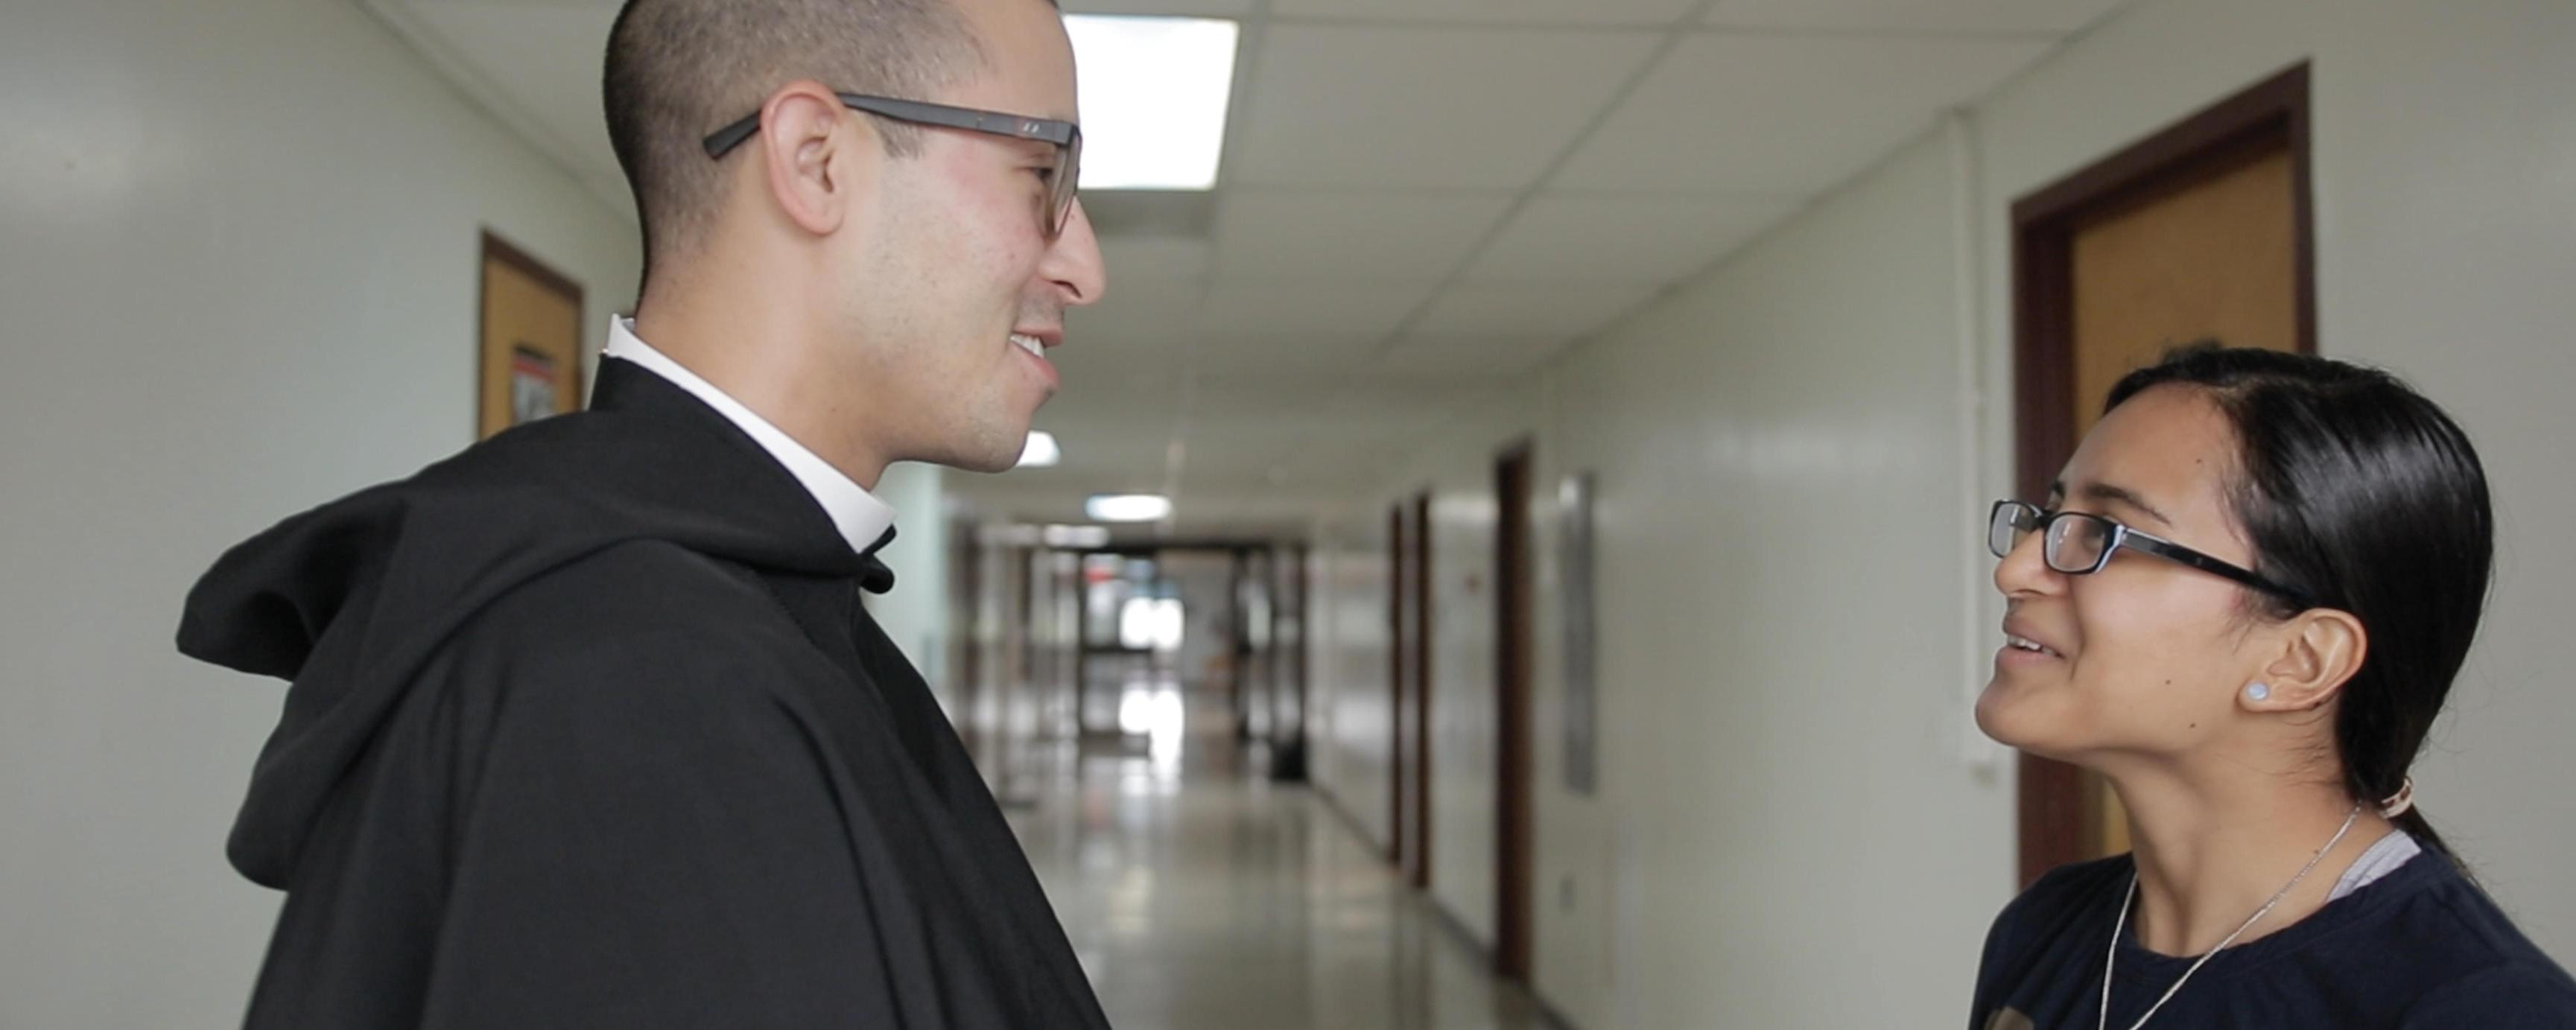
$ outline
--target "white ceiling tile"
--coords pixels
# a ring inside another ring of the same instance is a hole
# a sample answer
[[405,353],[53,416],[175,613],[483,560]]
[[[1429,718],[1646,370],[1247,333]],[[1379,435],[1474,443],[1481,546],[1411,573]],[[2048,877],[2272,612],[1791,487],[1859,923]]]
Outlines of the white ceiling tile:
[[1852,176],[1928,126],[1940,110],[1978,98],[2046,51],[2047,42],[1964,38],[1744,35],[1711,34],[1693,38],[1675,49],[1564,169],[1552,186],[1577,189],[1679,190],[1700,189],[1811,195]]
[[1175,351],[1174,359],[1139,362],[1105,358],[1069,347],[1057,350],[1052,358],[1060,374],[1060,388],[1048,410],[1085,413],[1114,418],[1141,418],[1153,411],[1169,412],[1178,405],[1181,394],[1182,370]]
[[1518,188],[1529,184],[1597,113],[1655,48],[1655,34],[1635,32],[1329,27],[1282,25],[1264,32],[1244,104],[1246,122],[1228,174],[1239,183],[1290,187],[1453,188]]
[[1184,16],[1226,18],[1245,18],[1254,12],[1254,0],[1066,0],[1060,5],[1067,14],[1110,14]]
[[1194,411],[1222,420],[1243,413],[1286,411],[1311,414],[1349,379],[1349,368],[1312,368],[1300,373],[1247,373],[1222,369],[1194,368],[1192,402]]
[[[1520,374],[1622,316],[1921,130],[1941,107],[1981,95],[2059,36],[2100,19],[2118,0],[1717,0],[1708,26],[1683,41],[1547,191],[1497,227],[1513,191],[1525,188],[1587,127],[1665,38],[1656,30],[1699,9],[1695,0],[1065,0],[1071,12],[1274,18],[1257,30],[1222,189],[1184,230],[1212,236],[1113,235],[1102,242],[1110,283],[1104,304],[1070,313],[1063,389],[1036,417],[1067,449],[1062,468],[950,479],[961,494],[1009,498],[1051,518],[1076,519],[1081,498],[1102,489],[1160,489],[1174,430],[1189,443],[1181,516],[1188,527],[1299,521],[1316,495],[1370,489],[1495,378]],[[597,103],[600,52],[619,0],[374,0],[410,15],[387,19],[456,76],[605,196],[624,195]],[[1432,289],[1464,262],[1465,280],[1432,302]],[[1393,348],[1384,346],[1417,310],[1425,317]]]
[[1669,283],[1693,275],[1799,208],[1795,199],[1724,194],[1589,194],[1549,193],[1534,198],[1467,270],[1468,279],[1556,282],[1622,282]]
[[1372,372],[1374,376],[1406,382],[1491,382],[1521,375],[1568,343],[1564,338],[1512,337],[1411,337],[1388,352]]
[[1943,32],[2025,32],[2064,35],[2086,27],[2120,5],[2123,0],[1719,0],[1705,19],[1710,26],[1835,30]]
[[1439,280],[1454,270],[1503,215],[1512,197],[1507,193],[1296,191],[1235,189],[1222,199],[1217,230],[1219,271],[1227,278],[1307,279],[1346,277]]
[[1665,26],[1687,17],[1699,0],[1273,0],[1270,13],[1277,18],[1324,18],[1413,22],[1444,22],[1611,26]]
[[1157,355],[1193,339],[1206,287],[1205,280],[1143,277],[1120,277],[1113,271],[1099,303],[1066,311],[1067,347],[1093,349],[1124,355]]
[[1192,428],[1192,463],[1206,455],[1204,448],[1222,445],[1233,449],[1273,451],[1302,444],[1329,443],[1364,444],[1385,439],[1387,430],[1375,425],[1323,421],[1310,416],[1282,415],[1231,418]]
[[1370,376],[1352,380],[1322,402],[1316,413],[1323,418],[1335,421],[1381,421],[1401,425],[1424,419],[1444,419],[1463,402],[1482,391],[1484,385],[1463,383],[1433,384],[1398,382]]
[[412,9],[417,19],[562,144],[564,153],[580,160],[582,173],[621,177],[608,137],[600,97],[605,44],[617,12],[617,5],[557,6],[482,2],[415,4]]
[[1432,282],[1394,284],[1379,282],[1302,282],[1261,280],[1220,283],[1210,294],[1198,317],[1199,336],[1203,342],[1327,350],[1376,342],[1391,334],[1432,292]]
[[1436,300],[1412,335],[1425,337],[1569,340],[1592,332],[1640,305],[1657,291],[1651,284],[1464,284],[1447,291]]
[[1211,244],[1203,238],[1180,236],[1104,236],[1098,239],[1104,264],[1113,292],[1128,280],[1184,279],[1208,276],[1213,252]]
[[1150,401],[1136,401],[1122,407],[1112,399],[1067,390],[1041,408],[1032,426],[1055,433],[1066,447],[1095,455],[1103,448],[1112,447],[1153,452],[1157,457],[1168,441],[1175,423],[1177,394],[1167,394]]
[[477,7],[526,10],[541,9],[588,9],[607,12],[612,18],[622,6],[623,0],[406,0],[405,6],[417,8],[446,7]]
[[[1191,353],[1190,366],[1196,372],[1220,375],[1296,379],[1346,375],[1361,367],[1380,345],[1377,337],[1324,338],[1281,335],[1211,339]],[[1218,408],[1215,417],[1224,418],[1228,413]]]

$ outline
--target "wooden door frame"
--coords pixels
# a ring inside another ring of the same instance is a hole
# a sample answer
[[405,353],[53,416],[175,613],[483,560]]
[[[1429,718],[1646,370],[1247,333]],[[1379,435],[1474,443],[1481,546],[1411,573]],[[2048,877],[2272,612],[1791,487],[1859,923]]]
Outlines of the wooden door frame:
[[475,438],[480,439],[499,430],[486,428],[491,415],[485,402],[485,393],[493,376],[503,373],[494,367],[486,338],[490,299],[488,268],[495,263],[520,273],[569,304],[575,314],[572,361],[565,374],[570,376],[571,412],[587,409],[592,386],[591,359],[582,341],[588,317],[582,285],[486,227],[479,234],[480,246],[476,277],[477,288],[474,351],[476,356],[475,385]]
[[1237,721],[1234,737],[1240,743],[1248,743],[1252,738],[1252,702],[1250,686],[1250,614],[1244,605],[1245,587],[1251,578],[1249,568],[1251,550],[1235,550],[1230,553],[1228,593],[1228,630],[1229,692]]
[[950,611],[959,621],[950,628],[953,659],[950,672],[949,701],[952,706],[950,722],[970,755],[981,742],[973,716],[981,694],[984,663],[981,634],[984,628],[982,606],[987,585],[984,581],[985,549],[976,524],[962,518],[950,523],[952,567]]
[[1533,444],[1526,439],[1507,447],[1495,460],[1496,524],[1496,682],[1497,700],[1496,942],[1493,967],[1498,976],[1526,984],[1533,981],[1535,831],[1531,679],[1532,634],[1529,506],[1534,479]]
[[[1295,719],[1288,733],[1276,743],[1273,777],[1283,782],[1311,782],[1308,751],[1307,726],[1311,717],[1307,667],[1312,629],[1309,620],[1309,551],[1304,543],[1292,543],[1279,548],[1274,559],[1274,575],[1278,576],[1277,586],[1293,605],[1293,612],[1285,605],[1274,605],[1274,689],[1294,700]],[[1295,628],[1295,641],[1283,647],[1276,627],[1283,621]],[[1274,731],[1280,720],[1278,711],[1274,708]]]
[[[2081,228],[2202,181],[2252,155],[2286,147],[2292,164],[2297,346],[2301,353],[2315,353],[2314,247],[2310,151],[2309,68],[2303,61],[2017,201],[2012,205],[2015,334],[2016,490],[2024,499],[2039,499],[2075,448],[2073,242]],[[2047,870],[2084,857],[2090,821],[2078,767],[2023,753],[2018,764],[2019,881],[2026,886]]]
[[1432,577],[1433,563],[1432,494],[1426,490],[1413,498],[1413,574],[1410,581],[1415,593],[1410,613],[1413,619],[1412,638],[1414,647],[1413,678],[1414,775],[1412,782],[1416,837],[1410,864],[1410,883],[1419,889],[1429,887],[1433,849],[1431,785],[1433,765],[1432,736],[1433,711],[1432,696],[1434,656],[1432,625],[1435,592]]
[[1389,631],[1389,802],[1391,817],[1387,847],[1389,863],[1401,866],[1406,855],[1404,714],[1407,676],[1406,577],[1407,539],[1405,505],[1399,502],[1389,507],[1388,625]]

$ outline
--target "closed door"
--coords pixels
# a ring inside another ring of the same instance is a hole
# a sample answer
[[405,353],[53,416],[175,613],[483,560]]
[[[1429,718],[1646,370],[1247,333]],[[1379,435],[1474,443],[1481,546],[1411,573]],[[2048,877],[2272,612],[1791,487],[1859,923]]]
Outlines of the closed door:
[[1529,571],[1532,450],[1524,443],[1507,452],[1496,464],[1496,654],[1497,760],[1495,973],[1522,983],[1532,983],[1534,942],[1533,905],[1535,812],[1533,791],[1530,665],[1532,652]]
[[1420,889],[1429,887],[1432,865],[1432,733],[1434,710],[1432,695],[1434,614],[1432,609],[1433,537],[1430,494],[1416,496],[1411,509],[1410,567],[1406,582],[1411,594],[1407,606],[1410,667],[1407,688],[1411,701],[1408,721],[1410,752],[1407,757],[1409,797],[1405,800],[1411,822],[1405,837],[1411,844],[1405,864],[1409,882]]
[[[2281,146],[2261,151],[2230,167],[2077,230],[2073,243],[2075,384],[2073,437],[2080,441],[2102,414],[2101,405],[2109,390],[2128,372],[2156,361],[2167,348],[2206,339],[2236,346],[2292,351],[2298,348],[2297,230],[2292,155]],[[2101,777],[2085,775],[2089,858],[2121,853],[2131,849],[2124,809]]]
[[583,377],[580,332],[582,302],[580,287],[521,251],[487,234],[484,239],[481,276],[479,417],[478,438],[488,437],[512,426],[577,409]]
[[2211,338],[2234,346],[2296,351],[2299,339],[2295,197],[2292,157],[2285,147],[2271,147],[2246,156],[2243,162],[2082,226],[2074,235],[2075,438],[2080,439],[2099,417],[2101,400],[2125,373],[2155,361],[2167,347]]
[[[2307,164],[2307,72],[2304,64],[2272,77],[2015,203],[2018,493],[2036,502],[2101,414],[2105,396],[2120,378],[2178,346],[2200,341],[2292,351],[2312,351],[2314,326]],[[2020,873],[2025,884],[2056,865],[2127,851],[2126,815],[2101,778],[2064,764],[2025,755],[2020,770]]]

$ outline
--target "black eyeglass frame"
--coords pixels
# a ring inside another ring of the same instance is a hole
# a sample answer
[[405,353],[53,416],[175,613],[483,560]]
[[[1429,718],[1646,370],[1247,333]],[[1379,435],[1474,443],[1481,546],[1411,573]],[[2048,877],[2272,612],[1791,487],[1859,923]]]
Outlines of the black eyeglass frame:
[[[2172,561],[2280,597],[2303,609],[2313,607],[2313,601],[2304,591],[2278,584],[2250,570],[2196,550],[2132,528],[2108,517],[2076,511],[2046,511],[2025,502],[2006,500],[1996,502],[1989,515],[1988,548],[1998,558],[2009,557],[2010,547],[1999,546],[1998,529],[2007,526],[2017,534],[2035,534],[2041,536],[2043,563],[2052,570],[2066,575],[2089,575],[2105,567],[2116,552],[2124,548]],[[2066,518],[2092,522],[2107,529],[2107,542],[2088,567],[2064,568],[2053,557],[2051,525]],[[2014,515],[2007,523],[2007,511]]]
[[[1082,145],[1081,127],[1072,122],[1003,113],[914,100],[849,93],[835,93],[841,104],[851,109],[917,125],[960,129],[1012,138],[1044,142],[1055,145],[1056,163],[1050,173],[1046,235],[1050,240],[1061,234],[1076,198]],[[756,111],[704,138],[702,145],[710,159],[720,159],[759,131],[760,111]]]

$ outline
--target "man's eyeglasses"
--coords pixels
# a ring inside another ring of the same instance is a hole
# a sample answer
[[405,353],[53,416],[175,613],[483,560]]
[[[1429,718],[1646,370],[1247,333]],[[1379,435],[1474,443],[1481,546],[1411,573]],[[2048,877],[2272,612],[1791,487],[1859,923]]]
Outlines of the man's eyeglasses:
[[2006,557],[2032,533],[2043,533],[2043,558],[2047,567],[2065,575],[2087,575],[2104,568],[2117,550],[2125,548],[2185,565],[2278,596],[2304,609],[2313,605],[2304,592],[2273,582],[2249,570],[2198,551],[2133,529],[2100,515],[2068,511],[2047,512],[2021,501],[1998,501],[1991,510],[1988,537],[1989,550],[1998,558]]
[[[1054,144],[1054,163],[1047,173],[1048,191],[1041,216],[1046,237],[1051,240],[1061,234],[1076,198],[1082,143],[1080,127],[1071,122],[1014,115],[925,102],[840,92],[837,99],[852,109],[916,125],[952,128]],[[754,112],[707,137],[702,143],[710,159],[719,159],[759,131],[759,112]]]

